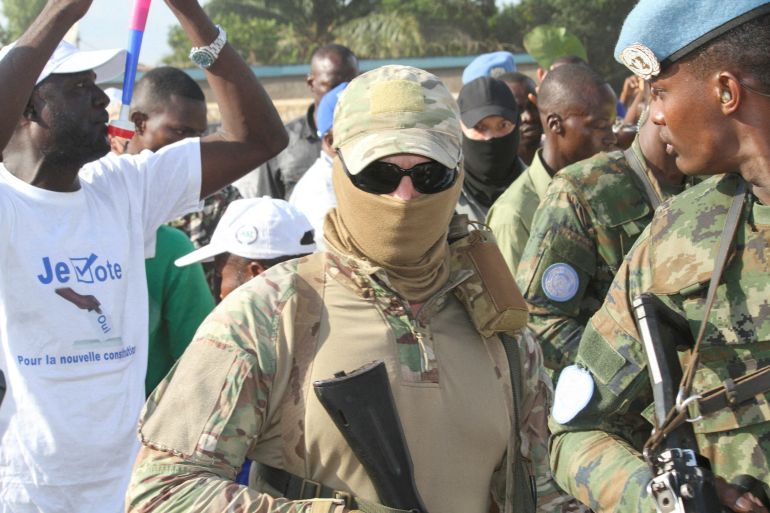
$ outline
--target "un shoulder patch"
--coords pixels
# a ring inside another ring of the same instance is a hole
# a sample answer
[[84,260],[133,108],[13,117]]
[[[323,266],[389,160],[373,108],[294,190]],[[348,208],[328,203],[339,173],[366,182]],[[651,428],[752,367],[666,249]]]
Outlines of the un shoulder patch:
[[572,365],[565,368],[560,375],[556,387],[552,412],[553,419],[560,424],[565,424],[570,421],[588,405],[593,394],[595,386],[591,373],[587,370],[577,365]]
[[577,293],[579,286],[579,278],[577,273],[573,267],[565,263],[556,263],[549,266],[545,271],[541,280],[541,286],[546,296],[553,301],[564,302],[571,300]]

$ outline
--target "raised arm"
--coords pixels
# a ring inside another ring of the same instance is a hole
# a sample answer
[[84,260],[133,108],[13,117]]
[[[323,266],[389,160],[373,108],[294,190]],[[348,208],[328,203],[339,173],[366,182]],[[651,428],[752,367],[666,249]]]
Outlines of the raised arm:
[[[230,45],[226,43],[215,63],[204,72],[216,97],[221,114],[222,124],[219,131],[201,139],[202,180],[201,199],[209,195],[244,175],[278,153],[287,145],[288,137],[278,114],[270,99],[248,66]],[[218,35],[217,29],[196,0],[166,0],[190,40],[192,46],[201,47],[210,45]]]
[[3,85],[3,93],[0,97],[0,110],[3,114],[0,118],[0,150],[4,150],[10,140],[19,119],[26,107],[38,77],[58,44],[76,21],[83,17],[90,7],[92,0],[49,0],[38,17],[19,39],[16,45],[0,63],[0,81]]

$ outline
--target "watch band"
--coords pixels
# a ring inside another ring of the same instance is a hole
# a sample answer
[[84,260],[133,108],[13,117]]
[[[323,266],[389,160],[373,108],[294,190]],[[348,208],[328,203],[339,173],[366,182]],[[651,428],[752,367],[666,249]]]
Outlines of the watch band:
[[218,34],[214,41],[207,46],[201,47],[192,47],[189,56],[193,63],[202,68],[205,69],[209,68],[217,59],[220,53],[227,41],[226,31],[219,25],[215,25],[218,30]]

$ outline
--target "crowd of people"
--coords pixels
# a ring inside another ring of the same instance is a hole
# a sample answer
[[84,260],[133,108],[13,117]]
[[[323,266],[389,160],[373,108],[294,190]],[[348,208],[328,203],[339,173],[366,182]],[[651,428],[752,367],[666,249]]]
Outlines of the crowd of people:
[[312,512],[586,512],[723,511],[767,513],[770,503],[770,66],[770,1],[641,0],[627,16],[616,45],[615,58],[632,72],[619,95],[582,56],[562,55],[543,61],[534,78],[518,71],[512,53],[480,54],[465,70],[456,96],[434,74],[411,66],[385,65],[362,74],[354,51],[335,43],[313,52],[307,82],[313,100],[304,115],[284,125],[263,86],[196,0],[165,0],[192,44],[191,60],[203,69],[221,114],[221,127],[207,134],[207,97],[184,70],[164,66],[148,71],[137,83],[129,114],[135,133],[130,139],[107,132],[109,97],[97,86],[123,72],[123,50],[81,51],[61,39],[91,7],[92,0],[50,0],[20,39],[0,50],[0,149],[0,368],[7,389],[0,399],[0,512]]

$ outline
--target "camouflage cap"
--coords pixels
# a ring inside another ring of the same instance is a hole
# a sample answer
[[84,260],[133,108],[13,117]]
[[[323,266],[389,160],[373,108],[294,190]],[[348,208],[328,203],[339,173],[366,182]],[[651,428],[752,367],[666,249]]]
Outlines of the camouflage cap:
[[334,148],[342,153],[346,166],[351,174],[356,174],[370,163],[385,156],[402,153],[416,154],[433,159],[451,168],[456,167],[461,159],[461,132],[459,120],[459,110],[453,97],[446,87],[436,76],[418,68],[398,65],[391,65],[378,68],[361,75],[353,80],[339,98],[334,115]]

